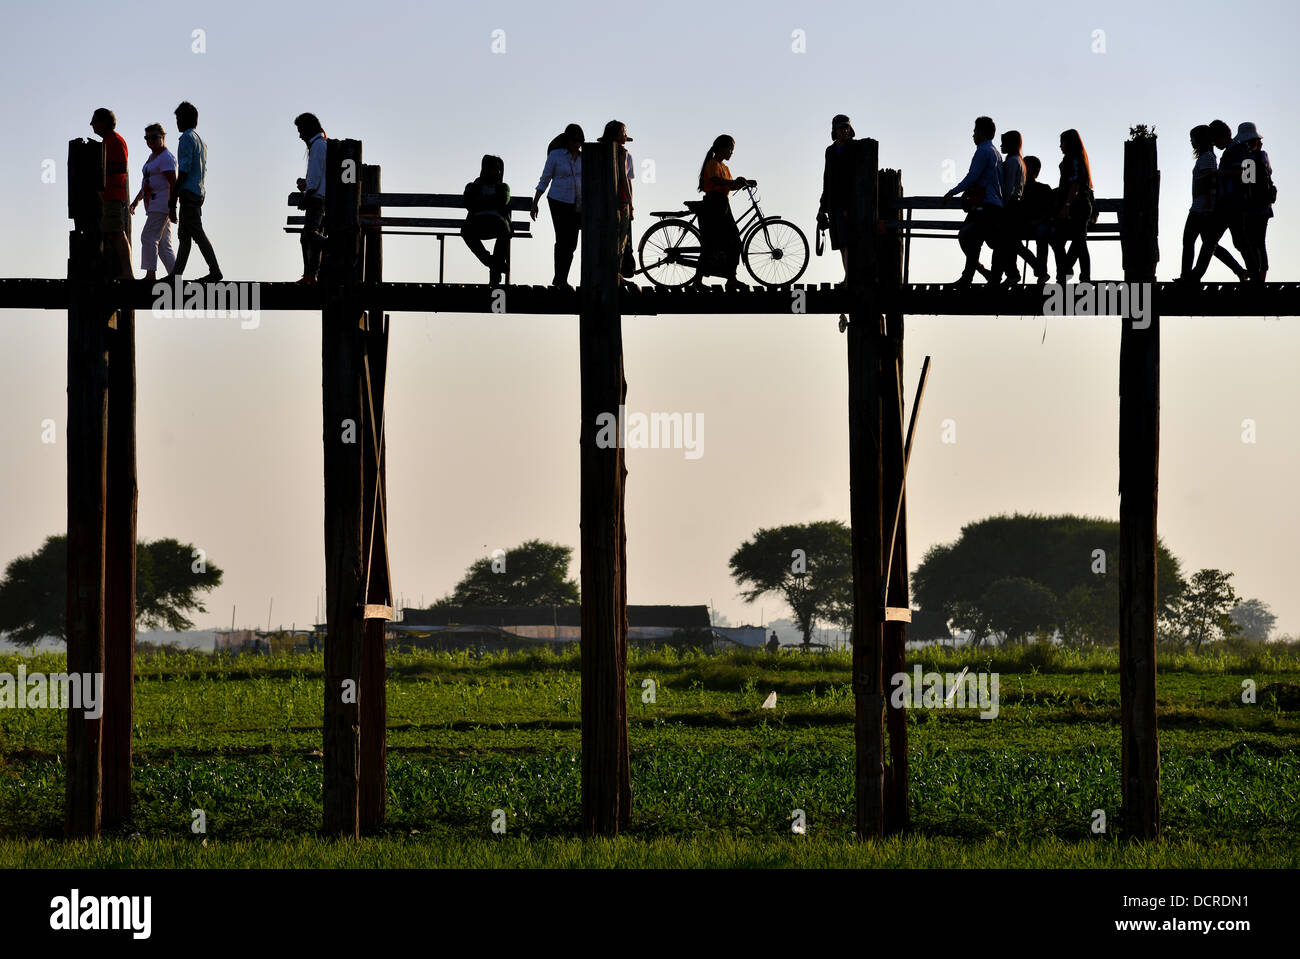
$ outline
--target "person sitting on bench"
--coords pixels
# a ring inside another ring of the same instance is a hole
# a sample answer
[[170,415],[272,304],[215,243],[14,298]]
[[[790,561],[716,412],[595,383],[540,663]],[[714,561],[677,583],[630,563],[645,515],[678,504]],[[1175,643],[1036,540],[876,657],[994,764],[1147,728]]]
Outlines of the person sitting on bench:
[[[465,186],[464,197],[469,214],[462,229],[462,235],[469,249],[490,271],[490,285],[498,286],[509,269],[509,252],[511,233],[509,204],[511,196],[509,186],[503,182],[504,162],[499,156],[483,155],[480,176]],[[494,253],[489,257],[482,240],[495,237]]]

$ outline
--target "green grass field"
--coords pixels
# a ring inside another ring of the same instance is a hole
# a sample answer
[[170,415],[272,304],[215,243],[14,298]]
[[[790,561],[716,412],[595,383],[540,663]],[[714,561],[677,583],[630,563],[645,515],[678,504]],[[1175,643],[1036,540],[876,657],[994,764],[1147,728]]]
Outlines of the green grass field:
[[[1296,867],[1300,861],[1300,714],[1270,684],[1300,682],[1300,662],[1293,653],[1162,658],[1159,697],[1165,839],[1155,845],[1119,842],[1119,685],[1114,651],[1071,653],[1034,647],[1006,652],[930,650],[919,660],[927,671],[958,672],[962,666],[1000,673],[1000,713],[982,721],[974,710],[931,709],[908,712],[914,834],[877,843],[854,843],[852,702],[847,654],[772,657],[748,652],[716,657],[633,652],[628,663],[634,810],[630,834],[608,843],[574,839],[580,796],[580,696],[577,656],[389,655],[388,824],[358,843],[320,839],[322,657],[226,658],[161,653],[140,659],[136,689],[134,821],[96,844],[62,843],[64,714],[58,710],[0,710],[0,867],[95,866],[793,866]],[[29,672],[62,670],[61,655],[23,661]],[[1256,704],[1241,703],[1244,679],[1260,688]],[[190,831],[195,808],[206,813],[206,835]],[[807,833],[792,835],[791,816],[803,809]],[[505,836],[491,831],[496,808],[507,814]],[[641,701],[645,678],[656,683],[656,702]],[[1091,829],[1098,808],[1108,817],[1105,835]],[[19,657],[3,656],[0,672],[16,672]],[[770,691],[779,693],[775,711],[758,708]]]

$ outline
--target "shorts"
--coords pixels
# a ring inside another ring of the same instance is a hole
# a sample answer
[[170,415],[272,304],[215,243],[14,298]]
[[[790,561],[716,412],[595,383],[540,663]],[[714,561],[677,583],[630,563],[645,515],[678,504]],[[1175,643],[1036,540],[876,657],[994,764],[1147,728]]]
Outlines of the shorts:
[[125,201],[105,198],[102,202],[102,213],[100,227],[101,233],[130,233],[130,226],[127,205]]

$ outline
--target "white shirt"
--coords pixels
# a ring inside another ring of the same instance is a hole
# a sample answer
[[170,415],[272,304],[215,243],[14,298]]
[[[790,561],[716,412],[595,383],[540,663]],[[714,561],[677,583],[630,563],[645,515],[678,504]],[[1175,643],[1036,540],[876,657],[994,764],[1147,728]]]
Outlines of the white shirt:
[[1026,172],[1022,158],[1016,154],[1009,154],[1003,162],[1003,179],[1002,183],[1004,204],[1010,204],[1022,196],[1026,177]]
[[325,173],[327,142],[323,134],[317,133],[308,143],[308,158],[306,178],[306,193],[310,196],[324,198],[326,194],[326,177]]
[[567,148],[560,147],[549,152],[541,177],[535,190],[542,191],[550,184],[549,198],[557,201],[578,205],[581,195],[581,154],[575,158]]
[[151,155],[143,167],[145,194],[145,208],[147,213],[168,213],[171,188],[164,175],[165,171],[176,171],[176,158],[169,150],[165,149],[155,156]]

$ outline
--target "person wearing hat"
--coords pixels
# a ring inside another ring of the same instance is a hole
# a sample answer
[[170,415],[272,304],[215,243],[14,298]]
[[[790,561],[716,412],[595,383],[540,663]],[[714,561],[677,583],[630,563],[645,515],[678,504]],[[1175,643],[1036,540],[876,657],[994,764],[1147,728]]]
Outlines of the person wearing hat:
[[1268,269],[1268,259],[1266,249],[1266,233],[1268,221],[1273,215],[1272,206],[1276,198],[1276,190],[1273,183],[1271,165],[1267,154],[1262,147],[1262,139],[1253,123],[1245,122],[1239,126],[1236,141],[1246,148],[1242,160],[1242,192],[1240,216],[1242,238],[1246,245],[1242,252],[1249,280],[1264,283]]
[[856,135],[847,115],[839,114],[832,119],[832,143],[826,148],[822,190],[817,217],[818,230],[829,229],[832,249],[840,250],[846,279],[848,275],[848,248],[860,239],[859,232],[853,226],[850,214],[854,195],[854,166],[852,142]]
[[621,152],[625,160],[619,166],[616,186],[619,203],[620,237],[619,241],[620,269],[624,286],[635,290],[636,286],[628,278],[635,276],[636,270],[632,247],[631,223],[633,218],[632,184],[635,180],[635,170],[633,158],[624,145],[633,141],[627,134],[626,125],[619,120],[609,120],[597,142],[616,144],[616,153]]

